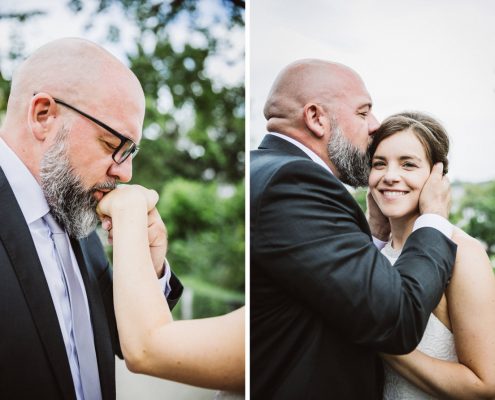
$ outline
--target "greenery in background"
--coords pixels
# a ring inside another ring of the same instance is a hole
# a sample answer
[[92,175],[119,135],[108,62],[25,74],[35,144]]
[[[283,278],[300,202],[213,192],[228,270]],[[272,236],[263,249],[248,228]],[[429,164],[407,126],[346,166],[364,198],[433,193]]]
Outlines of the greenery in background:
[[[452,208],[450,217],[450,221],[462,229],[470,235],[479,239],[484,245],[495,269],[495,181],[480,183],[470,183],[456,182],[452,183]],[[366,210],[366,189],[358,189],[353,194],[363,211]]]
[[[194,317],[223,313],[242,304],[244,300],[244,86],[243,81],[232,84],[211,76],[215,65],[243,65],[245,50],[234,43],[231,36],[244,30],[244,0],[212,0],[208,1],[178,0],[161,2],[146,0],[96,0],[92,1],[70,0],[66,4],[73,13],[91,10],[86,29],[90,31],[101,22],[107,26],[107,41],[120,44],[121,32],[118,24],[102,20],[110,8],[119,6],[129,22],[136,27],[135,48],[127,53],[128,64],[141,81],[146,97],[146,115],[140,153],[134,161],[133,182],[155,189],[161,194],[159,210],[168,227],[170,243],[168,257],[175,273],[195,291]],[[15,29],[11,35],[9,54],[0,54],[0,111],[5,112],[9,81],[1,73],[3,64],[24,56],[24,38]],[[16,20],[19,26],[33,18],[44,18],[44,12],[37,10],[22,13],[6,12],[0,7],[0,20]],[[187,26],[186,38],[180,43],[173,34],[179,26]]]
[[473,236],[481,240],[486,246],[487,251],[493,263],[495,260],[495,180],[481,184],[464,184],[464,194],[460,200],[458,206],[453,215],[454,222],[468,233]]

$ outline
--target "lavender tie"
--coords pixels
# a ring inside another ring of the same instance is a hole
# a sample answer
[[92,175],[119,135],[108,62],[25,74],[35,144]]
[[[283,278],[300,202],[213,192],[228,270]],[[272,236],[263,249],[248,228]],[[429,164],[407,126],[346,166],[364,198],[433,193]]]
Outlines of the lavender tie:
[[68,237],[65,232],[55,220],[51,214],[47,213],[44,217],[45,222],[48,224],[58,257],[63,270],[67,287],[69,294],[72,322],[72,333],[74,338],[79,366],[80,377],[84,396],[84,400],[101,400],[101,393],[97,361],[90,318],[83,291],[84,289],[77,277],[75,268],[71,260]]

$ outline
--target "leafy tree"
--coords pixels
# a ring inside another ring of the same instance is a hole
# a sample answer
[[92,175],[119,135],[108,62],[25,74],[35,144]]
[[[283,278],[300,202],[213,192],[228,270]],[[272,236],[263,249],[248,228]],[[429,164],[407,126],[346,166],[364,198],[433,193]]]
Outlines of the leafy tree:
[[493,258],[495,255],[495,180],[480,184],[466,184],[464,188],[465,192],[460,201],[460,206],[455,216],[457,220],[457,224],[469,234],[477,238],[486,244],[489,256]]
[[[220,299],[231,305],[237,306],[243,302],[244,277],[244,185],[241,181],[236,187],[219,185],[215,183],[204,183],[177,178],[165,185],[160,197],[158,209],[166,222],[170,240],[169,260],[174,267],[175,272],[184,279],[200,289],[205,287],[201,282],[209,282],[231,291],[229,295],[225,290],[220,292]],[[214,306],[220,312],[229,311],[221,303]],[[219,297],[214,293],[209,293],[213,299]]]
[[[225,65],[244,62],[244,51],[230,52],[234,46],[229,34],[244,25],[244,1],[206,1],[178,0],[166,2],[156,2],[148,0],[100,0],[90,3],[77,0],[70,0],[69,5],[74,12],[80,12],[87,7],[94,7],[90,19],[94,21],[112,7],[120,7],[130,21],[134,22],[139,29],[136,40],[136,49],[127,55],[130,67],[140,79],[146,95],[146,116],[141,154],[135,161],[135,180],[159,190],[165,181],[177,176],[206,181],[215,179],[235,183],[244,177],[244,84],[228,85],[211,77],[209,65],[217,58]],[[174,37],[174,24],[182,24],[188,27],[188,40],[180,44]],[[114,23],[108,27],[107,38],[116,42],[120,41],[120,28]],[[92,29],[94,22],[90,22],[87,29]],[[215,33],[215,28],[222,28],[219,33]],[[209,5],[208,11],[200,6]],[[159,105],[167,102],[167,107]]]

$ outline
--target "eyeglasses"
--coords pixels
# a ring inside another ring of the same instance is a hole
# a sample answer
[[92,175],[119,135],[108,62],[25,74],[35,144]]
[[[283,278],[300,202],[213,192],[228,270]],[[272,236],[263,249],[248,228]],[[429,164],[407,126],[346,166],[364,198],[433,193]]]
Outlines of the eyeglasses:
[[66,107],[78,113],[106,130],[113,135],[119,138],[121,142],[114,151],[112,155],[113,160],[118,164],[122,163],[130,156],[133,158],[138,154],[139,148],[133,140],[121,134],[106,124],[73,106],[72,106],[61,100],[56,98],[52,98],[56,103]]

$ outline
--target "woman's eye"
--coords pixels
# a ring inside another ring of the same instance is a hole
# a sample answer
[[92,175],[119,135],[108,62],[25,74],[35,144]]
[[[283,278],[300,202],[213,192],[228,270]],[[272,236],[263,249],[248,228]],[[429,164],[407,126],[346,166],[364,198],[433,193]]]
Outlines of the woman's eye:
[[372,164],[372,168],[376,168],[377,169],[384,166],[385,164],[385,163],[381,161],[376,161],[378,162],[373,162]]
[[408,162],[407,162],[403,164],[404,167],[409,168],[413,168],[417,167],[414,163]]

